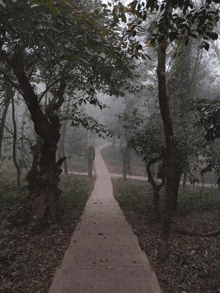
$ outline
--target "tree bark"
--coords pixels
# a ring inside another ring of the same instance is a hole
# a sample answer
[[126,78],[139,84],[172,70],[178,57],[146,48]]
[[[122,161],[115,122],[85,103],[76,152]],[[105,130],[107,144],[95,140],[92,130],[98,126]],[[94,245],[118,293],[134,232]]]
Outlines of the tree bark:
[[178,205],[178,195],[180,183],[181,176],[182,174],[182,168],[178,166],[176,166],[175,169],[175,179],[173,183],[174,196],[173,201],[173,211],[175,215],[177,213]]
[[21,169],[17,161],[16,147],[17,141],[17,126],[15,116],[15,107],[14,102],[13,91],[11,91],[12,109],[12,119],[14,131],[13,132],[13,161],[17,171],[17,185],[19,189],[21,185]]
[[159,161],[163,158],[163,155],[162,155],[157,158],[152,159],[147,163],[146,167],[146,171],[148,176],[148,180],[152,187],[154,192],[153,195],[153,200],[154,210],[155,220],[156,222],[160,222],[161,221],[161,217],[160,198],[160,191],[165,184],[165,177],[162,178],[162,182],[161,183],[157,185],[152,175],[150,168],[152,165],[153,164]]
[[24,113],[23,111],[22,120],[22,124],[20,132],[21,139],[20,150],[22,158],[22,166],[26,166],[25,159],[25,153],[26,153],[24,140],[25,138],[24,132],[25,128],[24,125],[25,127],[25,118],[27,110],[27,109],[26,107]]
[[60,124],[59,117],[57,112],[64,101],[64,96],[66,85],[67,87],[65,75],[60,76],[60,83],[57,91],[44,112],[39,103],[38,97],[33,88],[25,72],[22,56],[22,52],[15,52],[13,58],[7,61],[13,70],[19,84],[20,90],[30,112],[32,121],[33,121],[36,134],[42,138],[41,152],[39,166],[40,195],[38,197],[35,193],[32,197],[33,202],[31,216],[35,218],[38,221],[42,221],[47,215],[51,221],[56,221],[59,217],[59,196],[61,193],[60,189],[58,188],[59,176],[62,172],[60,167],[65,158],[63,158],[56,163],[56,155],[57,145],[60,138]]
[[1,119],[0,126],[0,157],[1,159],[2,149],[3,141],[4,133],[5,123],[7,115],[8,110],[10,103],[10,98],[12,97],[8,97],[5,103],[4,108]]
[[158,253],[159,257],[163,262],[168,256],[168,242],[170,231],[171,226],[172,218],[177,207],[177,201],[180,179],[182,172],[182,168],[179,164],[177,146],[174,136],[173,125],[170,108],[169,105],[169,101],[166,90],[165,66],[166,54],[166,42],[165,40],[159,44],[158,59],[158,66],[157,73],[158,77],[159,95],[159,101],[161,114],[163,122],[164,131],[166,140],[166,178],[165,201],[164,212],[162,224],[162,229],[159,242],[158,249]]
[[41,137],[39,136],[37,136],[37,140],[35,144],[31,146],[32,156],[32,163],[31,168],[28,172],[26,176],[26,180],[28,181],[29,185],[29,196],[33,195],[34,194],[37,196],[39,196],[41,192],[40,183],[40,182],[39,161],[41,152],[41,146],[43,141]]
[[[65,145],[66,129],[67,123],[65,120],[64,123],[62,127],[62,134],[60,143],[61,147],[62,155],[63,157],[67,156],[65,154]],[[65,159],[64,164],[64,173],[67,174],[68,174],[68,169],[67,162]]]
[[[176,159],[175,150],[175,141],[174,136],[173,125],[167,92],[166,83],[166,64],[165,66],[166,58],[166,48],[167,44],[165,36],[161,35],[161,39],[159,44],[158,53],[158,65],[157,70],[158,82],[159,102],[161,115],[162,117],[165,136],[166,146],[166,177],[165,200],[164,213],[162,223],[162,229],[159,242],[158,249],[158,253],[159,257],[163,262],[168,256],[168,242],[170,231],[172,219],[174,212],[174,203],[176,196],[176,188],[175,183],[177,180],[175,165],[176,164],[175,159]],[[171,5],[167,3],[167,7],[164,13],[167,14],[167,18],[172,9]]]
[[86,151],[86,156],[88,160],[88,176],[91,177],[92,177],[93,161],[94,163],[95,155],[95,150],[94,146],[88,145]]
[[186,170],[183,174],[183,190],[185,190],[186,183],[187,177],[187,173]]

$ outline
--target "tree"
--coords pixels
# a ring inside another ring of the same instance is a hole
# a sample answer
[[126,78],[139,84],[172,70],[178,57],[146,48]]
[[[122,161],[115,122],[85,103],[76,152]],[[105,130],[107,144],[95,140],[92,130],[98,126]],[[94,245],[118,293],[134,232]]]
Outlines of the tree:
[[[129,146],[135,150],[136,154],[142,158],[145,164],[146,169],[148,177],[148,180],[151,185],[153,189],[153,200],[155,220],[159,222],[162,216],[161,214],[160,199],[160,190],[164,187],[165,183],[166,166],[165,163],[165,141],[163,133],[161,133],[161,129],[162,125],[161,117],[155,114],[146,119],[146,117],[140,117],[135,110],[131,125],[136,125],[131,132],[131,138],[129,142]],[[156,175],[157,176],[153,175],[152,168],[156,165],[157,170]],[[156,182],[156,177],[162,180],[160,183]]]
[[[99,19],[104,15],[97,10],[90,14],[83,12],[79,12],[65,1],[60,2],[58,7],[51,6],[47,3],[39,5],[24,1],[16,2],[7,2],[5,8],[0,9],[0,21],[1,33],[0,46],[1,50],[0,59],[1,64],[0,75],[21,94],[29,110],[36,134],[41,138],[39,166],[37,173],[32,169],[28,176],[30,184],[35,175],[39,180],[40,194],[34,193],[32,197],[32,214],[39,222],[47,213],[52,221],[57,220],[59,216],[59,196],[61,192],[58,186],[59,176],[62,171],[60,167],[65,158],[56,161],[56,155],[57,145],[60,138],[60,110],[65,100],[65,94],[71,96],[72,102],[72,115],[73,121],[83,122],[81,118],[76,114],[78,105],[84,102],[102,107],[96,96],[96,90],[118,94],[123,79],[130,75],[129,65],[125,55],[111,40],[112,34],[106,27],[99,23]],[[45,94],[51,92],[44,108]],[[74,92],[81,93],[81,99],[77,96]]]
[[211,100],[203,99],[197,99],[193,101],[193,107],[197,114],[197,123],[203,127],[204,131],[204,136],[206,140],[206,144],[205,145],[206,149],[205,156],[206,160],[206,165],[200,172],[203,179],[203,175],[208,172],[214,171],[217,177],[217,185],[220,181],[220,160],[219,153],[220,147],[219,149],[220,127],[220,102],[218,98]]
[[5,123],[7,115],[11,97],[9,93],[9,89],[7,87],[6,90],[2,92],[3,96],[6,95],[6,99],[3,98],[3,109],[1,118],[0,127],[0,158],[1,160],[2,151],[3,139],[4,135]]
[[[168,45],[175,41],[187,45],[191,38],[199,38],[204,40],[200,43],[200,48],[209,49],[208,39],[217,39],[218,35],[213,31],[219,19],[218,14],[218,9],[210,5],[213,3],[218,3],[218,1],[206,1],[206,4],[197,9],[195,9],[190,1],[178,1],[164,0],[162,1],[153,0],[145,2],[139,1],[133,1],[130,5],[129,10],[133,12],[138,20],[134,20],[129,31],[130,37],[136,37],[140,29],[143,36],[143,28],[145,23],[147,27],[146,32],[146,38],[152,46],[156,46],[158,53],[158,64],[157,68],[158,86],[158,98],[160,107],[160,111],[163,123],[163,129],[165,137],[166,157],[166,177],[165,206],[162,225],[162,230],[158,249],[159,257],[164,261],[168,255],[168,241],[177,192],[178,192],[180,178],[182,171],[182,167],[179,161],[178,151],[180,144],[176,135],[173,122],[169,99],[167,92],[166,75],[166,58]],[[150,25],[145,22],[149,11],[151,12],[156,10],[155,18]],[[125,14],[128,9],[125,8],[119,17],[126,22]],[[142,44],[138,48],[143,49]]]

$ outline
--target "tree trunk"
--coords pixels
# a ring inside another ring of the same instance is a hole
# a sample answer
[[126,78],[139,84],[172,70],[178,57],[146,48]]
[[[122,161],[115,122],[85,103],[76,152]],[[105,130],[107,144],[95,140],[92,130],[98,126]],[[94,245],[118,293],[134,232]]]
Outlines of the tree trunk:
[[146,167],[146,171],[148,176],[148,180],[152,187],[154,192],[153,195],[153,200],[154,210],[155,220],[156,222],[160,222],[161,221],[161,217],[160,198],[160,191],[165,184],[165,177],[162,178],[162,182],[158,185],[156,183],[152,175],[152,173],[150,167],[155,163],[159,161],[163,158],[163,155],[162,155],[157,158],[152,159],[147,163]]
[[123,146],[120,148],[121,152],[121,153],[123,165],[122,171],[123,175],[123,180],[126,181],[127,179],[127,150],[126,146]]
[[[158,52],[158,65],[157,72],[158,80],[159,100],[160,110],[163,122],[166,144],[166,178],[165,201],[164,212],[162,224],[162,229],[159,243],[158,248],[158,252],[159,258],[163,261],[167,258],[168,254],[168,242],[170,231],[172,218],[174,211],[174,200],[176,196],[176,188],[175,183],[176,179],[175,160],[175,146],[173,126],[170,109],[168,96],[167,96],[165,67],[166,55],[166,42],[165,38],[160,41]],[[168,13],[171,8],[169,5],[164,13]]]
[[32,214],[36,219],[37,221],[42,220],[47,215],[49,219],[52,222],[59,220],[59,198],[61,191],[58,186],[59,180],[60,182],[59,176],[62,172],[60,167],[64,159],[62,159],[56,163],[56,152],[57,144],[59,140],[59,127],[58,129],[54,129],[54,133],[50,136],[49,132],[48,137],[44,137],[44,139],[41,147],[40,168],[40,180],[41,194],[34,201],[32,207]]
[[86,156],[88,160],[88,176],[91,177],[92,177],[92,172],[93,164],[95,157],[95,150],[94,146],[88,145],[86,151]]
[[126,167],[126,162],[124,157],[123,160],[123,171],[122,169],[123,173],[123,179],[126,183],[127,180],[127,176]]
[[25,129],[25,117],[27,112],[27,108],[26,107],[24,113],[23,111],[22,119],[22,123],[20,133],[20,137],[21,135],[20,140],[20,150],[22,158],[20,159],[22,159],[22,163],[21,165],[22,167],[26,167],[27,169],[27,163],[26,165],[25,158],[26,150],[24,141],[25,139],[24,131]]
[[112,140],[112,153],[114,156],[115,152],[115,148],[116,140],[116,135],[114,132]]
[[[60,144],[61,143],[62,156],[64,157],[66,156],[65,153],[65,143],[66,129],[67,123],[65,120],[62,128],[62,133],[61,140]],[[68,169],[67,162],[65,159],[64,164],[64,173],[67,174],[68,174]]]
[[186,183],[187,177],[187,172],[184,172],[183,175],[183,189],[185,190]]
[[17,171],[17,185],[19,189],[21,185],[21,169],[17,161],[16,147],[17,141],[17,126],[15,116],[15,107],[14,102],[13,91],[11,92],[12,98],[11,96],[12,102],[12,119],[14,131],[13,132],[13,161]]
[[60,78],[60,83],[56,92],[53,98],[46,107],[44,112],[39,102],[38,97],[26,75],[22,57],[22,52],[15,52],[12,60],[6,60],[13,70],[19,84],[20,90],[30,112],[32,121],[33,121],[36,134],[40,136],[43,142],[41,146],[40,164],[39,165],[40,168],[39,173],[40,188],[41,192],[38,197],[35,193],[32,197],[33,202],[31,216],[35,218],[38,221],[42,221],[47,215],[52,222],[59,218],[59,196],[61,192],[59,188],[58,189],[59,176],[62,172],[60,167],[65,158],[63,158],[56,162],[56,155],[57,145],[60,138],[60,123],[58,113],[57,113],[64,101],[64,97],[65,89],[67,85],[65,76],[63,74]]
[[26,180],[28,181],[29,185],[29,196],[31,196],[34,194],[37,196],[39,196],[41,192],[40,183],[40,182],[39,161],[41,152],[41,146],[43,141],[41,137],[39,135],[35,144],[31,146],[32,156],[32,164],[31,168],[28,172],[26,176]]
[[180,182],[181,177],[182,173],[182,171],[180,167],[179,169],[177,165],[175,169],[176,170],[175,177],[175,181],[173,183],[174,194],[173,205],[173,209],[175,215],[177,213],[178,205],[178,194]]
[[4,108],[1,119],[0,128],[0,159],[1,157],[2,151],[3,139],[4,133],[5,123],[7,115],[8,110],[10,103],[10,97],[6,102],[4,106]]

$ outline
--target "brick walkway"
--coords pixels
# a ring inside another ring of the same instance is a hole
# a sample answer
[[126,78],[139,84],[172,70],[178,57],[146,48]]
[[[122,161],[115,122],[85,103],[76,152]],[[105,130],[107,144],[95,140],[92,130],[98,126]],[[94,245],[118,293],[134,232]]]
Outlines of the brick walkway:
[[87,203],[80,222],[76,228],[72,238],[68,249],[65,254],[61,267],[57,270],[50,288],[49,293],[149,293],[162,293],[154,273],[151,269],[145,253],[140,248],[137,238],[134,234],[130,226],[127,222],[116,200],[114,199],[110,175],[100,154],[100,147],[96,151],[95,166],[97,177],[93,192]]

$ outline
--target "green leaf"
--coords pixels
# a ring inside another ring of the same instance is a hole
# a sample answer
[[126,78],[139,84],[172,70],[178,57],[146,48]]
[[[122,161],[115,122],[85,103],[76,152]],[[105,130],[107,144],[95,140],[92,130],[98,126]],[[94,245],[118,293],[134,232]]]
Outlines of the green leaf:
[[126,23],[126,17],[124,13],[121,15],[121,17],[123,22]]

